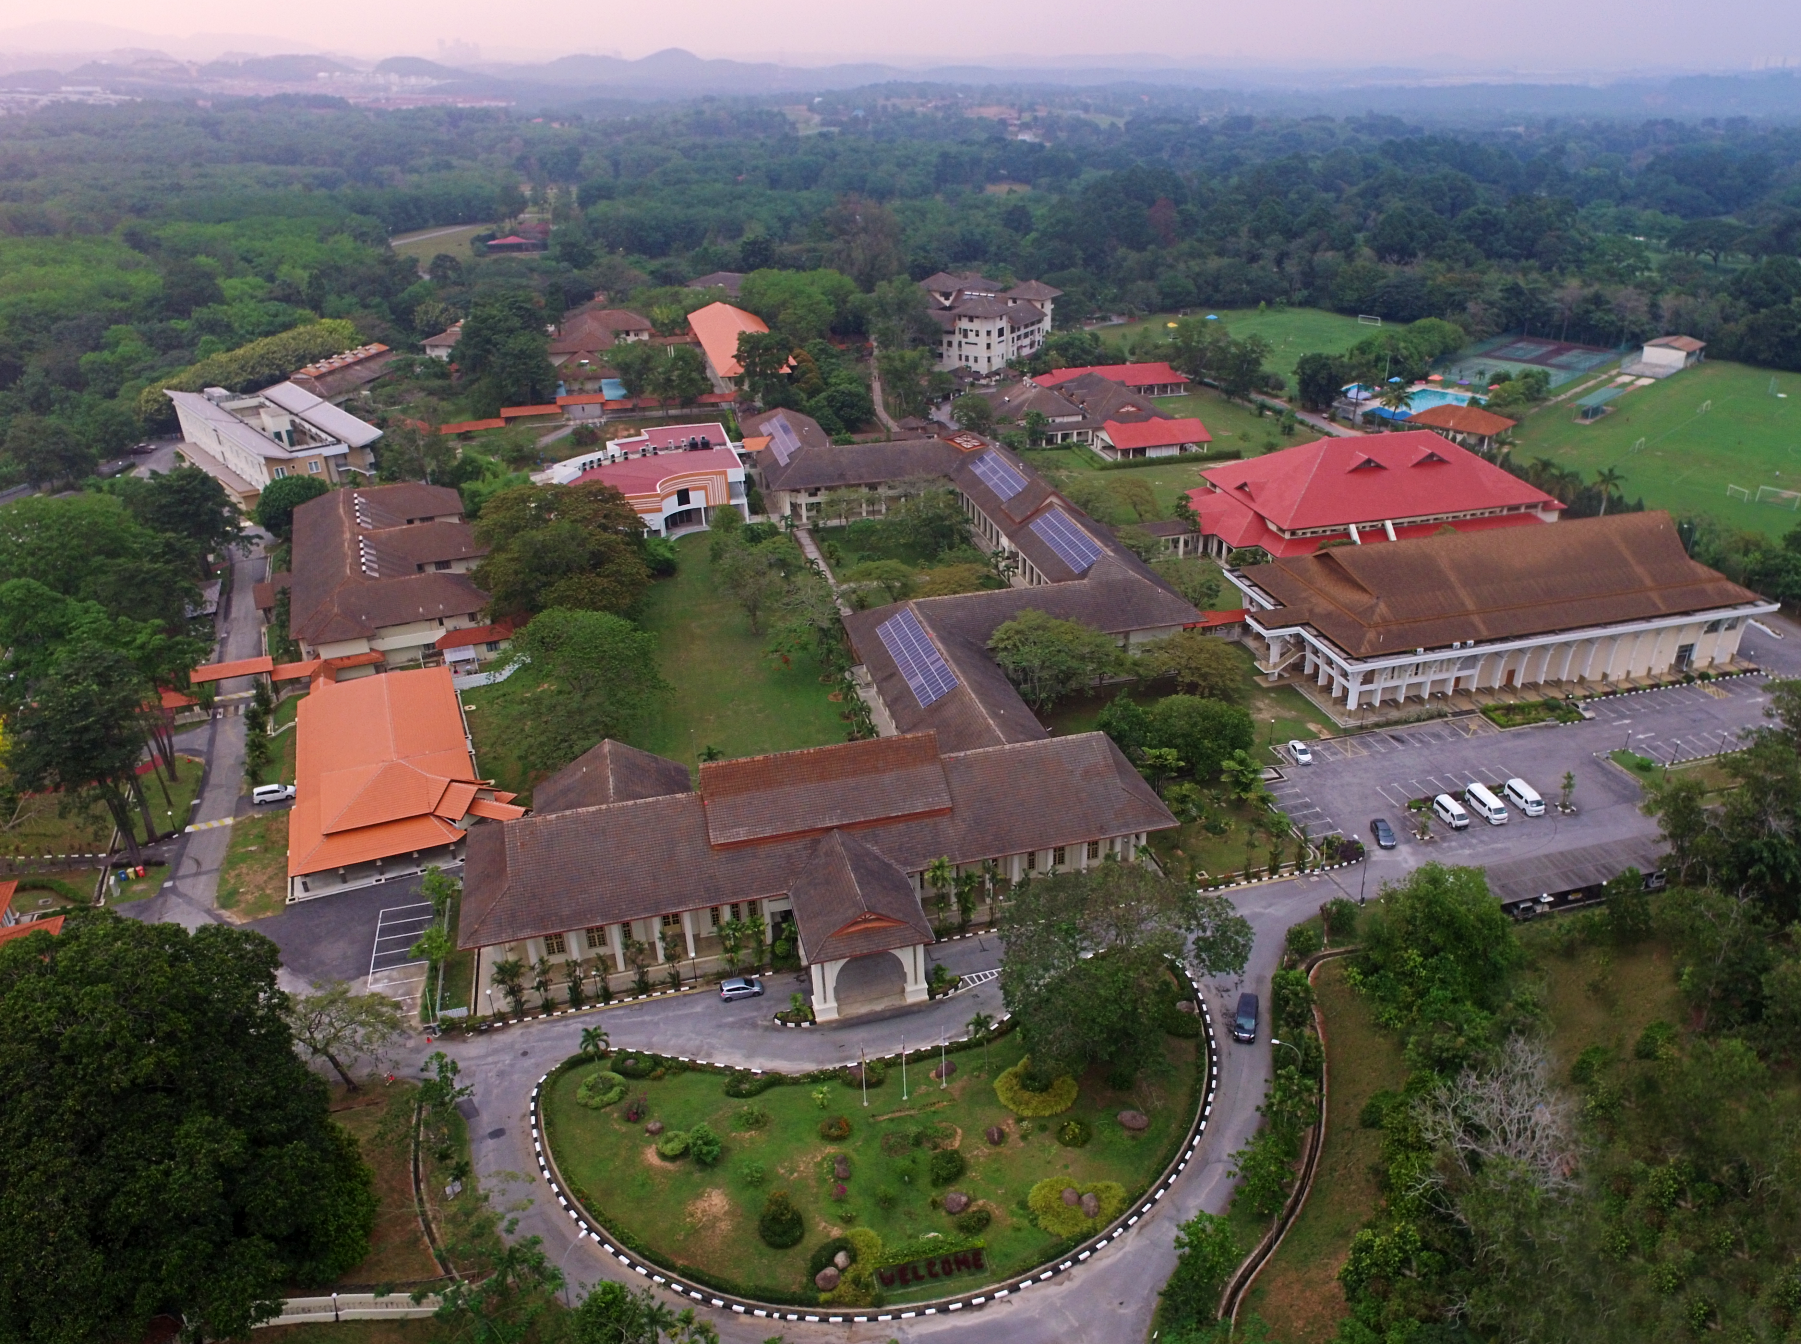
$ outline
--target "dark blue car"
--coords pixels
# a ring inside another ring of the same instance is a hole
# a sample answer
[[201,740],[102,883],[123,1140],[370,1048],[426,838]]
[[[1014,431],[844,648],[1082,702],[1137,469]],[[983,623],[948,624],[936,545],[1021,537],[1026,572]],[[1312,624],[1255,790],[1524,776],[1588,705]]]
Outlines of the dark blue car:
[[1394,849],[1397,843],[1394,831],[1386,820],[1381,818],[1371,820],[1370,827],[1373,838],[1380,849],[1387,850]]

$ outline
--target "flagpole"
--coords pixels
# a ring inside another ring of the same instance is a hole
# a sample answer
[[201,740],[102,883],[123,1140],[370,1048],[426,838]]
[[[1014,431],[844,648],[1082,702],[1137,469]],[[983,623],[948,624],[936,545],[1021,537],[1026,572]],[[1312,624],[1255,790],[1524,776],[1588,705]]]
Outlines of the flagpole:
[[941,1064],[940,1068],[941,1084],[941,1090],[948,1088],[948,1071],[946,1067],[946,1039],[945,1028],[941,1027]]
[[903,1102],[908,1099],[906,1068],[906,1046],[903,1038],[901,1050],[901,1064],[903,1084]]
[[860,1076],[862,1084],[862,1104],[866,1109],[868,1105],[867,1090],[867,1063],[866,1052],[860,1047]]

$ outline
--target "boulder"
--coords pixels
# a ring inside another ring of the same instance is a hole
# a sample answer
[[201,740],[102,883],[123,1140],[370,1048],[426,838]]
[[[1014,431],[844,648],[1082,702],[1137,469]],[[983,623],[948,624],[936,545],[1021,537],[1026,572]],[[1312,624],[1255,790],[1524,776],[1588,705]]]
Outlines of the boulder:
[[1149,1128],[1149,1119],[1139,1111],[1127,1109],[1118,1113],[1117,1119],[1121,1126],[1131,1132],[1142,1132]]
[[833,1265],[841,1272],[849,1268],[852,1261],[848,1251],[840,1250],[833,1258]]
[[662,1122],[653,1120],[646,1125],[645,1132],[649,1135],[654,1137],[661,1134],[665,1128]]
[[1068,1207],[1077,1207],[1080,1203],[1081,1197],[1078,1191],[1072,1187],[1065,1187],[1061,1193],[1062,1202]]
[[840,1270],[834,1266],[829,1265],[816,1273],[815,1282],[817,1288],[822,1291],[832,1291],[839,1285],[841,1277]]
[[1198,1011],[1194,1002],[1186,999],[1177,1000],[1176,1006],[1177,1010],[1184,1013],[1193,1014]]
[[946,1080],[957,1072],[957,1064],[947,1059],[939,1067],[932,1070],[930,1076],[936,1080]]
[[851,1171],[848,1157],[839,1154],[834,1160],[833,1169],[834,1178],[839,1181],[844,1181],[850,1179]]
[[984,1136],[989,1144],[997,1146],[1003,1144],[1006,1140],[1006,1131],[1001,1127],[997,1125],[986,1128]]
[[956,1215],[965,1211],[971,1205],[971,1198],[965,1193],[957,1191],[951,1191],[944,1196],[943,1205],[945,1212],[952,1215]]
[[1085,1217],[1093,1219],[1099,1216],[1101,1206],[1097,1195],[1092,1192],[1081,1195],[1079,1203]]

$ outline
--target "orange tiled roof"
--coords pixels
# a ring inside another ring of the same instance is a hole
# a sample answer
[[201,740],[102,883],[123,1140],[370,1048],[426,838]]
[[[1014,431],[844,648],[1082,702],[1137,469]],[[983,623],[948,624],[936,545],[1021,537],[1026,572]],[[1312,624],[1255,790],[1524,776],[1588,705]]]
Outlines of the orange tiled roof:
[[58,915],[43,919],[22,923],[0,928],[0,944],[38,932],[44,932],[54,935],[59,934],[64,922],[64,916]]
[[715,302],[690,313],[688,319],[689,325],[719,376],[726,379],[738,376],[744,371],[737,358],[738,339],[744,332],[764,333],[769,330],[766,323],[756,315],[722,302]]

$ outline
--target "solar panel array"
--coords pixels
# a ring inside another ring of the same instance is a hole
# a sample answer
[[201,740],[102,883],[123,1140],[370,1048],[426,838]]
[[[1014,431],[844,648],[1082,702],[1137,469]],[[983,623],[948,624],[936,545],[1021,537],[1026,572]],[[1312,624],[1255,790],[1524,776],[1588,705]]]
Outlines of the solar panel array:
[[971,465],[972,470],[993,492],[1003,502],[1008,501],[1025,488],[1026,479],[997,453],[989,450],[976,457]]
[[1085,574],[1102,555],[1101,547],[1060,509],[1052,508],[1030,523],[1032,531],[1042,540],[1077,574]]
[[766,426],[771,440],[770,446],[780,465],[787,466],[792,455],[800,449],[801,445],[792,427],[784,417],[770,419]]
[[909,608],[877,626],[876,633],[895,662],[921,708],[925,708],[957,687],[958,681]]

